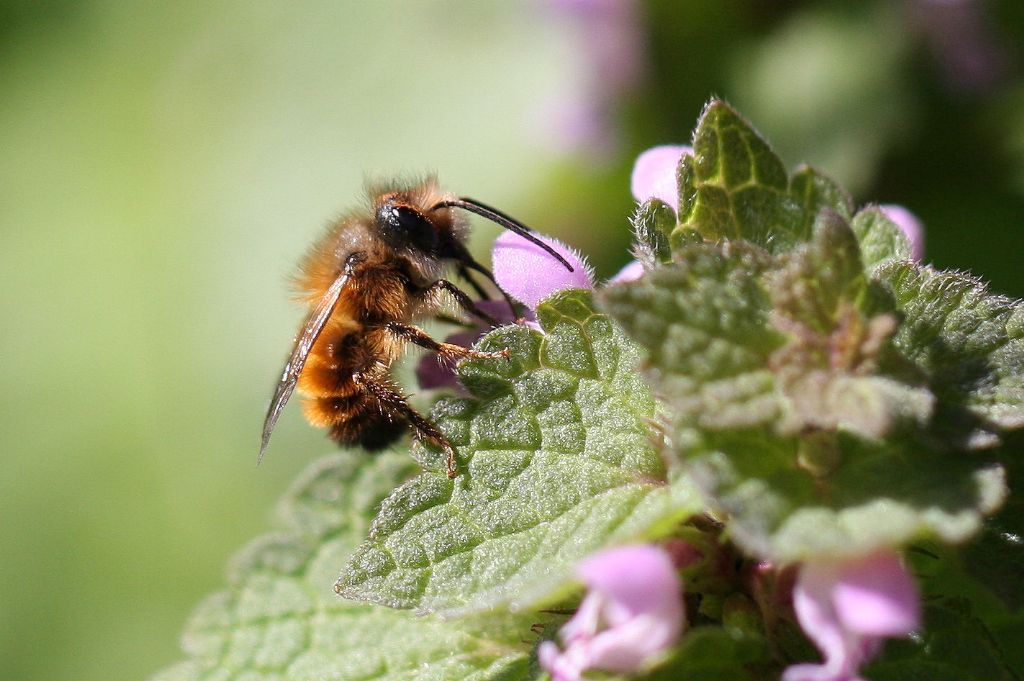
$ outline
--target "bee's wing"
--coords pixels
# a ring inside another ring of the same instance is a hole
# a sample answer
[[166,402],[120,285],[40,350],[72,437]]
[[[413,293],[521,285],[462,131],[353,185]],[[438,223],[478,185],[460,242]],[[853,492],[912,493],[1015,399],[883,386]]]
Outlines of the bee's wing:
[[359,262],[361,254],[356,253],[349,257],[342,273],[336,278],[307,319],[295,342],[292,352],[284,368],[279,382],[276,388],[265,418],[258,461],[261,462],[269,443],[270,438],[279,417],[293,392],[311,350],[338,302],[345,287],[352,277],[354,266]]

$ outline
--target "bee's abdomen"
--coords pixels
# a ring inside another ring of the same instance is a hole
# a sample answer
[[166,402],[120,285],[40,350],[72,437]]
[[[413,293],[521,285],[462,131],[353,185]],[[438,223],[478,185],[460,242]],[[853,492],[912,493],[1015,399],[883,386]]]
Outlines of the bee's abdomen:
[[[350,377],[344,386],[349,389],[349,394],[342,396],[327,396],[308,399],[303,402],[303,411],[308,421],[315,426],[329,428],[330,438],[343,445],[360,445],[371,450],[379,449],[392,443],[406,431],[407,423],[391,409],[386,408],[359,383]],[[370,380],[381,380],[378,376]]]
[[308,399],[303,401],[303,412],[308,422],[317,427],[330,428],[329,436],[341,445],[360,445],[371,450],[382,448],[398,439],[406,430],[407,424],[391,410],[383,407],[375,396],[365,389],[366,381],[388,381],[387,372],[394,353],[389,346],[394,344],[382,329],[370,329],[350,322],[324,331],[311,352],[298,383],[298,391]]
[[353,379],[354,374],[367,370],[376,363],[378,353],[369,345],[370,337],[362,325],[348,321],[325,329],[311,351],[297,385],[298,392],[306,397],[319,398],[347,397],[360,389]]
[[408,427],[404,420],[399,418],[390,410],[379,409],[379,405],[374,404],[357,418],[340,421],[330,429],[330,438],[341,445],[360,445],[371,451],[382,449],[400,438],[406,431]]

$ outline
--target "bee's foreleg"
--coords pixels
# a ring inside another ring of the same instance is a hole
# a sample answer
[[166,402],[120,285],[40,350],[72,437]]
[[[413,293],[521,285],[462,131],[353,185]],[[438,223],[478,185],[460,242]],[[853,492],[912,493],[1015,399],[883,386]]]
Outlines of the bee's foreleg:
[[388,322],[385,327],[389,332],[400,338],[437,353],[443,357],[452,360],[465,358],[486,359],[500,359],[510,357],[507,349],[496,352],[484,352],[468,349],[458,345],[438,341],[432,338],[420,328],[395,322]]
[[464,311],[492,326],[499,326],[500,322],[490,315],[477,307],[469,295],[452,282],[444,279],[439,279],[423,289],[423,293],[424,297],[429,298],[436,297],[442,292],[447,292]]
[[485,289],[474,279],[465,265],[460,265],[457,270],[458,275],[468,282],[473,289],[481,299],[489,300],[492,298]]
[[476,324],[455,316],[442,313],[433,315],[433,319],[440,322],[466,329],[472,329],[476,328]]

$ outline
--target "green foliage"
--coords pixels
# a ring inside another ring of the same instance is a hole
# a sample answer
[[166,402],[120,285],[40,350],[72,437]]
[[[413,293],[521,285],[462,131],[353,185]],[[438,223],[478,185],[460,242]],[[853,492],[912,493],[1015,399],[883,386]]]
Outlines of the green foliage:
[[529,645],[521,643],[522,636],[493,625],[488,629],[451,625],[384,608],[342,600],[331,592],[330,584],[339,567],[365,532],[371,515],[381,497],[411,472],[410,460],[404,455],[390,453],[375,457],[359,453],[346,453],[317,461],[300,478],[284,500],[279,514],[284,530],[255,540],[234,559],[228,576],[229,588],[207,598],[191,617],[182,641],[189,660],[155,675],[153,681],[191,681],[246,677],[273,680],[323,678],[406,679],[429,665],[432,679],[508,679],[526,677]]
[[[609,288],[603,297],[606,310],[615,317],[631,337],[648,350],[649,374],[678,432],[690,424],[713,429],[771,423],[781,416],[781,405],[775,395],[773,375],[766,365],[767,358],[786,341],[782,334],[769,324],[770,298],[758,280],[769,258],[766,251],[737,241],[715,245],[699,242],[676,251],[674,263],[656,269],[635,283]],[[686,439],[677,443],[679,449],[687,447]]]
[[645,681],[755,681],[766,677],[771,666],[771,657],[763,638],[734,628],[713,626],[700,626],[689,631],[678,648],[653,671],[640,677]]
[[857,213],[850,224],[857,237],[865,267],[874,268],[886,263],[905,260],[910,257],[910,247],[909,242],[901,230],[877,207],[869,207]]
[[802,219],[797,231],[801,234],[809,234],[815,220],[824,209],[830,209],[848,221],[853,215],[853,200],[846,191],[833,180],[810,166],[805,165],[798,168],[790,178],[790,194],[800,207]]
[[[281,511],[286,531],[257,541],[237,559],[228,590],[207,600],[192,619],[184,640],[191,660],[160,675],[162,681],[251,675],[255,678],[524,678],[538,674],[533,644],[556,634],[561,607],[575,603],[574,567],[583,558],[611,545],[665,539],[683,555],[690,629],[677,645],[635,670],[643,679],[774,679],[785,665],[811,656],[786,608],[791,588],[781,570],[766,575],[765,559],[779,565],[862,556],[875,549],[927,542],[913,554],[928,598],[926,630],[914,640],[895,643],[868,672],[873,679],[940,678],[1014,679],[1015,650],[1022,636],[1021,503],[1015,498],[998,512],[1020,470],[1018,429],[1024,425],[1024,312],[1019,302],[991,294],[974,278],[913,263],[906,236],[878,207],[858,211],[838,184],[808,166],[789,175],[768,144],[730,107],[715,100],[706,107],[694,136],[694,153],[679,160],[680,212],[653,198],[638,207],[632,221],[643,277],[598,291],[562,290],[536,309],[540,332],[520,324],[493,330],[478,343],[481,350],[509,350],[507,360],[465,360],[458,374],[469,395],[439,400],[430,416],[458,450],[458,477],[446,477],[443,452],[420,443],[411,450],[420,472],[401,454],[336,456],[315,466],[290,493]],[[324,587],[343,564],[336,597]],[[978,540],[959,554],[949,546]]]
[[906,262],[893,262],[880,267],[877,275],[890,288],[905,319],[894,339],[897,348],[925,374],[940,404],[941,417],[968,448],[995,446],[1002,430],[1020,428],[1024,423],[1024,309],[1019,301],[988,293],[983,283],[960,272],[942,271]]
[[652,266],[658,263],[667,262],[671,256],[669,245],[669,237],[676,224],[676,215],[672,207],[656,198],[652,198],[638,206],[632,219],[633,231],[636,237],[635,244],[636,256],[647,265]]
[[931,534],[956,543],[971,537],[1002,502],[1006,491],[1003,475],[991,457],[965,456],[965,449],[997,445],[999,431],[1020,426],[1024,347],[1020,342],[1022,313],[1018,302],[990,295],[977,282],[956,273],[940,273],[905,261],[910,247],[900,230],[875,207],[853,214],[850,198],[832,181],[809,168],[801,168],[788,180],[768,144],[727,105],[715,101],[706,108],[694,136],[694,154],[680,164],[681,220],[671,237],[672,261],[636,281],[611,287],[601,295],[605,308],[647,352],[645,374],[670,415],[673,452],[687,464],[712,507],[723,513],[732,537],[750,552],[779,561],[849,555]]
[[931,414],[932,398],[928,391],[887,377],[879,369],[889,339],[896,327],[896,317],[888,311],[874,311],[877,301],[869,296],[869,288],[855,234],[840,216],[826,209],[819,215],[811,241],[776,259],[779,267],[768,276],[767,285],[772,295],[775,326],[787,333],[791,339],[768,359],[788,402],[791,422],[781,425],[784,431],[833,430],[840,426],[869,438],[883,438],[897,422],[908,419],[923,425]]
[[1008,663],[1004,652],[988,627],[975,613],[970,602],[962,598],[944,598],[928,604],[924,614],[924,629],[920,640],[893,642],[889,644],[885,657],[869,667],[865,675],[876,681],[902,681],[917,679],[960,681],[1015,681],[1020,678],[1018,672]]
[[773,249],[784,249],[804,237],[800,206],[789,194],[789,183],[784,166],[768,145],[731,107],[720,101],[712,101],[702,114],[693,138],[694,156],[684,158],[680,168],[680,226],[676,229],[693,229],[709,239],[742,238]]
[[[603,294],[606,308],[648,352],[647,376],[671,413],[676,454],[687,461],[714,506],[727,513],[734,538],[750,551],[782,562],[823,555],[856,555],[877,546],[898,544],[925,533],[935,533],[951,541],[964,540],[979,528],[982,514],[993,510],[1003,498],[1002,477],[983,459],[960,457],[957,452],[907,432],[891,442],[880,440],[894,429],[927,424],[931,411],[931,393],[884,373],[878,361],[894,323],[888,313],[870,318],[858,308],[870,307],[866,283],[848,227],[834,214],[816,227],[814,241],[779,257],[742,242],[701,243],[676,251],[673,264],[656,269],[639,281],[612,287]],[[878,479],[890,481],[879,490]]]
[[[1021,630],[1018,636],[1023,661],[1024,659],[1024,496],[1018,493],[1010,495],[999,513],[987,519],[984,527],[977,539],[964,549],[961,556],[962,567],[978,584],[997,597],[1008,611],[1018,613],[1021,617]],[[1024,459],[1017,457],[1007,461],[1008,488],[1014,491],[1020,490],[1024,479]],[[1007,449],[1012,452],[1020,452],[1022,433],[1010,434]]]
[[431,414],[459,450],[461,475],[453,481],[444,476],[438,459],[424,461],[432,468],[400,486],[383,504],[371,527],[369,539],[357,548],[336,587],[343,596],[400,608],[460,613],[484,611],[503,606],[521,609],[555,600],[564,594],[573,565],[588,554],[609,545],[663,536],[700,507],[685,478],[669,486],[665,466],[653,442],[648,422],[654,415],[654,400],[635,369],[637,350],[605,316],[594,311],[586,291],[559,293],[537,309],[544,335],[521,327],[506,327],[490,333],[479,346],[486,349],[510,348],[509,362],[467,361],[459,369],[472,398],[442,400]]

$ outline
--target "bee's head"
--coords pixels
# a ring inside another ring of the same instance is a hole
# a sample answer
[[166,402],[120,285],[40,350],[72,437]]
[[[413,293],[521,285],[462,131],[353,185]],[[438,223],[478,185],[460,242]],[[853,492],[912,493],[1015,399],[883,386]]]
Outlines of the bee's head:
[[446,264],[452,260],[461,260],[468,255],[462,242],[466,239],[467,226],[466,220],[447,207],[437,205],[448,196],[440,191],[432,180],[414,185],[393,187],[372,196],[374,223],[379,237],[386,246],[407,261],[416,278],[425,281],[437,279]]
[[445,262],[456,263],[463,274],[468,269],[478,271],[493,281],[493,275],[473,259],[465,245],[468,227],[465,219],[453,209],[459,209],[482,216],[521,236],[549,253],[571,272],[574,268],[563,256],[537,237],[529,227],[499,211],[473,199],[446,194],[438,190],[435,178],[431,177],[419,184],[385,188],[371,188],[375,226],[385,244],[405,257],[422,278],[436,277]]
[[375,220],[381,236],[391,247],[401,251],[417,251],[422,255],[436,256],[441,242],[441,232],[440,227],[418,208],[405,200],[398,193],[382,197],[376,208]]

